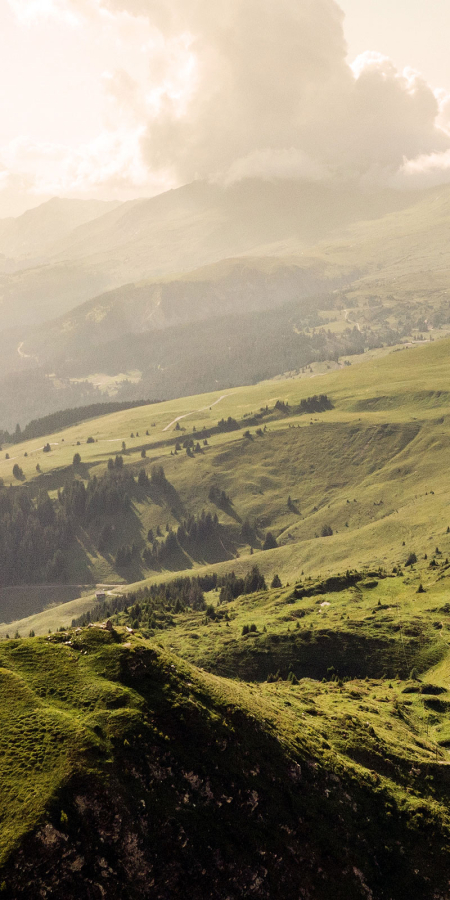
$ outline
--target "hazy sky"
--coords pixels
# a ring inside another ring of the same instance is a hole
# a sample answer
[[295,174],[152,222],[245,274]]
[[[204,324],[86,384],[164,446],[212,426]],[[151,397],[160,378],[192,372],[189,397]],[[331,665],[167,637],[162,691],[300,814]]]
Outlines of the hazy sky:
[[200,176],[226,181],[250,175],[326,179],[357,177],[368,183],[387,183],[402,187],[450,180],[450,0],[340,0],[249,0],[92,0],[0,0],[0,216],[15,214],[54,195],[124,199],[154,193]]
[[417,68],[434,87],[442,86],[450,90],[450,55],[449,51],[450,29],[450,0],[340,0],[340,5],[346,15],[344,28],[349,50],[349,58],[353,59],[365,50],[374,49],[391,58],[398,67],[403,68],[407,66]]

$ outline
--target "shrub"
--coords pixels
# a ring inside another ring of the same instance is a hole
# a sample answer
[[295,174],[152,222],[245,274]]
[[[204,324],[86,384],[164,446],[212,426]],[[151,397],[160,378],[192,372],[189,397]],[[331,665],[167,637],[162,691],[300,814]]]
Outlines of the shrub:
[[333,530],[330,525],[327,524],[322,527],[321,533],[321,537],[325,537],[334,535],[333,534]]
[[274,533],[268,532],[265,539],[264,543],[263,548],[264,551],[277,548],[278,546],[277,542],[273,534]]
[[145,487],[149,485],[149,480],[148,475],[145,469],[140,469],[138,477],[138,485],[142,487]]
[[76,452],[73,457],[73,466],[77,466],[80,465],[81,461],[81,457],[79,453],[77,452]]
[[271,583],[271,588],[281,588],[282,584],[278,574],[275,574]]
[[407,559],[405,563],[405,566],[409,566],[413,565],[418,562],[417,561],[417,557],[415,552],[410,552]]
[[92,436],[89,436],[86,443],[88,444],[92,444],[96,442]]

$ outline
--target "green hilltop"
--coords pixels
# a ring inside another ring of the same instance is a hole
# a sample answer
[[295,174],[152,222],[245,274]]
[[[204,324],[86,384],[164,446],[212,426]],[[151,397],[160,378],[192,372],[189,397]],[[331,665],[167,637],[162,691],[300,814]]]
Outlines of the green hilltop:
[[325,684],[309,679],[260,684],[220,678],[192,666],[136,634],[93,627],[48,638],[5,642],[0,651],[2,689],[0,769],[2,773],[1,887],[6,898],[36,897],[47,891],[73,898],[103,890],[114,897],[119,889],[129,897],[242,896],[250,892],[258,897],[281,896],[334,897],[401,897],[409,890],[418,899],[444,895],[449,874],[447,754],[428,725],[448,706],[437,669],[432,681],[328,680]]

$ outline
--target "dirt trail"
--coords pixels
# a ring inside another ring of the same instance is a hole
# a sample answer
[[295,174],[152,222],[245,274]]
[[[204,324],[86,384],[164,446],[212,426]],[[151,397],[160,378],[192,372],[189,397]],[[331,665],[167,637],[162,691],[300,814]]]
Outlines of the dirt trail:
[[174,425],[178,422],[185,418],[195,414],[195,413],[209,410],[210,409],[231,395],[227,394],[228,395],[223,395],[217,400],[209,406],[194,410],[190,412],[180,416],[176,418],[163,429],[163,433],[167,431]]

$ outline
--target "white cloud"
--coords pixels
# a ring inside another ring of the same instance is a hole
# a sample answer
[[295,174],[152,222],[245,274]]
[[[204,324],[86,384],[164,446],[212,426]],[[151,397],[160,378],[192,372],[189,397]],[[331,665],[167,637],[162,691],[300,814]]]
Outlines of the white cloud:
[[412,188],[421,189],[431,187],[450,182],[450,149],[442,153],[434,153],[421,155],[413,159],[405,159],[403,164],[395,174],[391,180],[392,186],[402,188]]
[[40,19],[58,19],[70,25],[75,25],[79,21],[74,7],[70,0],[7,0],[12,11],[20,22],[31,25]]
[[[375,52],[364,53],[348,66],[343,31],[343,15],[335,0],[214,0],[93,0],[7,0],[20,25],[34,30],[41,41],[44,27],[75,31],[85,47],[88,61],[101,51],[105,64],[97,80],[103,85],[102,118],[94,135],[73,142],[48,140],[30,133],[2,143],[0,157],[10,174],[28,178],[34,195],[52,192],[73,195],[128,196],[153,192],[199,177],[231,181],[249,177],[320,179],[360,177],[365,183],[387,182],[400,187],[420,181],[447,180],[450,145],[450,94],[434,90],[413,69],[397,70],[391,60]],[[90,99],[80,89],[78,116]]]
[[[9,184],[5,173],[13,172],[23,178],[28,177],[28,188],[34,195],[72,195],[123,196],[128,192],[134,193],[140,188],[144,193],[149,186],[154,193],[172,186],[168,174],[161,173],[152,180],[141,154],[142,128],[131,130],[109,132],[104,130],[94,141],[74,149],[63,145],[39,143],[24,139],[15,140],[3,148],[4,184]],[[29,172],[34,173],[30,181]]]
[[338,178],[359,177],[367,181],[386,181],[410,159],[448,150],[450,141],[443,124],[449,109],[419,74],[410,68],[399,72],[390,60],[373,51],[363,54],[348,67],[341,12],[335,0],[245,0],[217,0],[213,8],[208,0],[201,0],[188,4],[183,0],[103,0],[109,8],[147,15],[169,42],[181,33],[192,35],[191,49],[196,55],[196,90],[191,93],[182,116],[175,113],[173,99],[166,94],[157,115],[148,118],[144,151],[150,169],[170,166],[175,180],[184,181],[196,177],[215,177],[221,172],[225,180],[253,175],[272,177],[301,177],[309,180],[333,175]]

